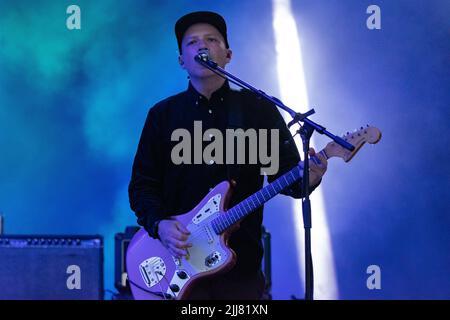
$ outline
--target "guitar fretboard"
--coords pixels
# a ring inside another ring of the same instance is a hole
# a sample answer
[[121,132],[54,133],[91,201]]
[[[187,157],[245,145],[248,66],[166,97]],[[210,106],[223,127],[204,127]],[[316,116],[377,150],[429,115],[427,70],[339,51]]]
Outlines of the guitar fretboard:
[[266,202],[297,181],[303,176],[303,169],[301,166],[297,166],[292,169],[268,185],[228,210],[226,214],[223,214],[216,218],[212,222],[212,227],[216,234],[220,234],[255,210],[261,206]]

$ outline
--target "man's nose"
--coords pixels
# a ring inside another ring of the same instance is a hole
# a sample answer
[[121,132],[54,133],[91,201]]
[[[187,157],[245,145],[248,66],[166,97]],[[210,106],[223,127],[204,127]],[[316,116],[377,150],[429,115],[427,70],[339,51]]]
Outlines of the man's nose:
[[203,39],[199,39],[197,42],[198,50],[205,49],[205,48],[208,49],[206,41]]

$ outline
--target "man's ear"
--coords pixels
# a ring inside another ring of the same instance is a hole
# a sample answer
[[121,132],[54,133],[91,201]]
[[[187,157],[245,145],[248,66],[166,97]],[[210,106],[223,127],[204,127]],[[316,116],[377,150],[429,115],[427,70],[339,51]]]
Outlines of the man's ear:
[[227,55],[226,53],[227,62],[230,62],[232,57],[232,51],[231,49],[227,49]]
[[179,63],[182,68],[184,69],[184,62],[181,56],[181,54],[178,58]]

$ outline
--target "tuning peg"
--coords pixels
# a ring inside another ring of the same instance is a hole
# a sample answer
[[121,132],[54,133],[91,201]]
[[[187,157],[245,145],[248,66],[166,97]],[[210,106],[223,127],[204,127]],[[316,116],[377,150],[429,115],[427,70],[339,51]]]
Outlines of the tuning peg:
[[360,130],[363,130],[365,128],[361,127]]
[[369,127],[368,123],[367,126],[368,127]]

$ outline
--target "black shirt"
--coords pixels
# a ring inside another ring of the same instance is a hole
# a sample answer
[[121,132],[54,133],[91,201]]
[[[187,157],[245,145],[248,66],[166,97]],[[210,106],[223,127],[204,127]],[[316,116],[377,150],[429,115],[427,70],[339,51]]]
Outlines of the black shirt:
[[[190,132],[194,145],[194,121],[202,121],[202,133],[210,128],[217,128],[225,135],[225,129],[229,127],[230,104],[239,101],[239,118],[244,130],[251,128],[257,129],[279,129],[279,170],[277,174],[267,177],[270,182],[299,163],[300,157],[291,135],[281,115],[275,106],[259,99],[252,93],[246,90],[240,91],[231,90],[227,80],[222,87],[212,94],[209,100],[196,91],[190,82],[186,91],[162,100],[150,109],[142,132],[133,166],[132,176],[129,186],[129,197],[132,210],[136,213],[138,224],[142,226],[153,236],[151,226],[157,221],[175,215],[186,213],[193,209],[209,191],[222,181],[232,178],[237,182],[229,207],[233,206],[262,188],[265,177],[260,173],[261,164],[258,156],[258,163],[235,166],[213,163],[191,164],[174,164],[171,158],[172,148],[180,142],[171,140],[172,131],[183,128]],[[229,245],[237,253],[237,263],[231,272],[242,275],[258,271],[263,253],[261,241],[261,231],[263,207],[261,207],[241,221],[240,228],[230,236]],[[300,194],[299,184],[283,193],[299,198]],[[191,152],[192,163],[194,162],[194,153]],[[210,143],[204,142],[203,147]]]

